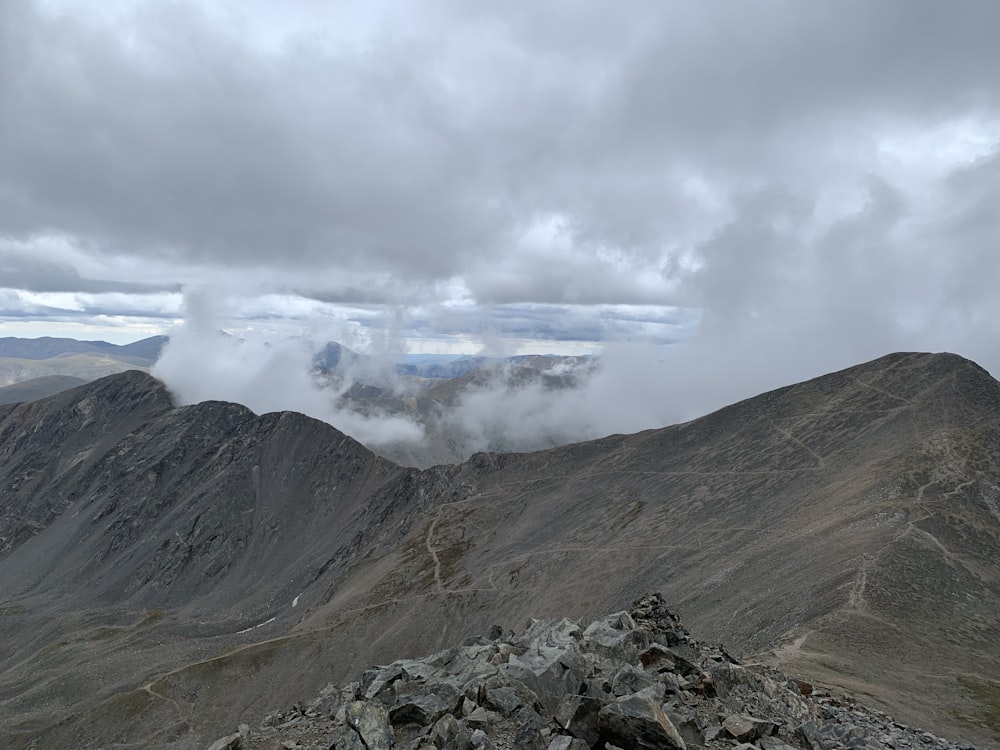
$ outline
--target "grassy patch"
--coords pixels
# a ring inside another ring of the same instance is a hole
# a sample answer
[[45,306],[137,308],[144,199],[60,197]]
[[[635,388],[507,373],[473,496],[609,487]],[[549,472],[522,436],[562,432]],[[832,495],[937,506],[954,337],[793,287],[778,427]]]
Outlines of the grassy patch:
[[1000,684],[966,676],[958,677],[958,681],[966,691],[972,694],[977,705],[975,709],[967,713],[963,712],[956,714],[956,718],[989,730],[994,734],[995,738],[1000,739]]
[[126,632],[129,629],[118,626],[101,626],[90,632],[85,638],[90,641],[104,640]]
[[0,616],[24,614],[26,610],[24,606],[18,603],[9,602],[11,603],[6,603],[0,604]]
[[165,614],[163,610],[159,609],[153,609],[148,611],[147,611],[144,617],[136,626],[140,628],[146,626],[154,624],[164,618]]

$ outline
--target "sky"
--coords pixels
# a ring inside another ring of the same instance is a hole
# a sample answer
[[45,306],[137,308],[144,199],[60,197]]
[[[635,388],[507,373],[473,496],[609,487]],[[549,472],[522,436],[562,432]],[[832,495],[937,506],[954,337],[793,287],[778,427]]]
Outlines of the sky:
[[210,322],[244,340],[339,340],[362,351],[590,353],[652,346],[664,370],[653,386],[676,404],[657,417],[677,416],[899,350],[955,351],[1000,374],[1000,47],[1000,5],[992,0],[685,1],[472,3],[449,0],[374,2],[0,0],[0,335],[97,338],[120,343],[167,331],[180,340]]

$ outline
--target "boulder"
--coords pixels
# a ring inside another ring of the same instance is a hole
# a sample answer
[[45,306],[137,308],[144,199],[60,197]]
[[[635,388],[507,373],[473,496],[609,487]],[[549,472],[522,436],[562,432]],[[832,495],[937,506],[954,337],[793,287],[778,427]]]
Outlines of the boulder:
[[599,738],[599,715],[601,710],[606,703],[592,697],[576,695],[565,697],[556,713],[555,717],[557,724],[571,735],[584,741],[589,746],[595,745]]
[[435,723],[430,735],[430,739],[438,750],[467,750],[471,747],[472,733],[469,728],[463,725],[450,714],[445,714]]
[[650,689],[624,697],[602,708],[599,714],[598,726],[601,739],[626,750],[661,750],[668,748],[675,750],[686,750],[686,744],[674,726],[661,709],[657,691]]
[[729,736],[741,742],[753,742],[764,736],[771,734],[775,728],[775,724],[771,721],[738,714],[730,714],[723,722],[723,728]]

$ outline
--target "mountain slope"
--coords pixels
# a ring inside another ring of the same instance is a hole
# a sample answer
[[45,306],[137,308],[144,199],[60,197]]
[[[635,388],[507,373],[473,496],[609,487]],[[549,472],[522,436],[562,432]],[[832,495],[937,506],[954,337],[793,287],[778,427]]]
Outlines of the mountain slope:
[[155,746],[197,747],[222,734],[233,719],[301,698],[369,663],[426,652],[493,625],[518,626],[527,615],[586,617],[625,606],[643,591],[658,590],[701,633],[746,655],[761,654],[792,672],[860,692],[905,720],[954,736],[987,740],[1000,729],[989,715],[1000,663],[1000,385],[975,364],[953,355],[898,354],[747,400],[687,424],[527,454],[478,454],[463,465],[419,472],[395,467],[327,426],[294,414],[254,416],[241,407],[216,402],[175,409],[160,385],[142,373],[125,373],[34,403],[0,408],[0,635],[13,649],[0,663],[0,725],[11,728],[4,744],[141,741],[158,732]]
[[117,345],[102,341],[79,341],[74,339],[45,337],[32,339],[10,337],[0,338],[0,388],[40,378],[64,377],[90,381],[130,369],[147,369],[154,364],[167,340],[166,336],[155,336],[125,345]]
[[34,400],[55,394],[83,384],[88,381],[75,377],[60,375],[52,375],[39,377],[29,380],[0,387],[0,404],[15,403]]

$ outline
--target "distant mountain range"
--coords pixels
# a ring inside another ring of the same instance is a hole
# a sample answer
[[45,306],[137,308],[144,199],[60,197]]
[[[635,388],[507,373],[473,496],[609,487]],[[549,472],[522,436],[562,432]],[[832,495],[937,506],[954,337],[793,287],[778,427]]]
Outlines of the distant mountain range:
[[167,340],[167,336],[153,336],[125,345],[117,345],[102,341],[80,341],[75,339],[44,337],[31,339],[11,337],[0,338],[0,358],[14,358],[32,360],[43,360],[75,354],[93,354],[107,356],[145,366],[151,365],[158,357]]
[[6,393],[3,398],[10,399],[12,393],[30,394],[48,392],[60,382],[69,387],[73,380],[58,381],[51,378],[67,378],[88,381],[130,369],[147,369],[153,365],[167,341],[165,336],[155,336],[126,345],[116,345],[101,341],[82,341],[66,338],[41,338],[29,339],[8,337],[0,339],[0,388],[41,378],[49,378],[45,383]]
[[1000,384],[977,365],[956,355],[902,353],[758,396],[681,425],[523,454],[481,453],[458,465],[408,470],[379,457],[330,426],[295,413],[255,414],[222,401],[175,408],[162,384],[141,371],[124,372],[30,403],[0,407],[0,747],[131,746],[202,749],[241,720],[257,720],[268,710],[314,696],[327,683],[357,678],[368,665],[427,653],[500,626],[520,629],[528,616],[596,618],[657,589],[703,639],[725,642],[736,656],[762,659],[814,684],[838,686],[904,721],[955,738],[996,746],[1000,732]]

